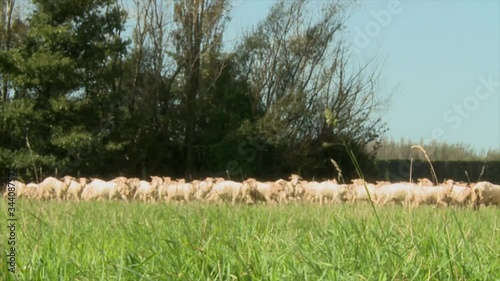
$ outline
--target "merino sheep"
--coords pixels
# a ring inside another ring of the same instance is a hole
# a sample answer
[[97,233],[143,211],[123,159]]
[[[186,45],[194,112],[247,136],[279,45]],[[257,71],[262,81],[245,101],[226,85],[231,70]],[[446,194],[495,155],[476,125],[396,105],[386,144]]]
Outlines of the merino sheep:
[[419,178],[418,181],[417,185],[424,187],[429,187],[434,186],[434,183],[427,178]]
[[348,189],[346,184],[339,184],[333,180],[321,182],[312,188],[312,192],[314,196],[314,200],[319,202],[320,205],[324,205],[325,201],[332,203],[338,203],[347,201],[347,195]]
[[187,183],[186,184],[185,179],[180,179],[175,183],[171,182],[167,188],[167,197],[166,199],[167,203],[171,202],[172,200],[188,202],[191,201],[194,197],[196,191],[194,185],[191,183]]
[[173,182],[171,178],[169,177],[164,177],[162,178],[162,182],[158,187],[158,199],[159,201],[166,200],[167,196],[168,195],[167,190],[170,184],[176,184],[176,182]]
[[68,183],[59,180],[53,177],[48,177],[41,182],[38,187],[38,199],[51,199],[55,197],[57,200],[61,200],[66,196],[66,192],[68,189]]
[[[12,188],[15,188],[15,196],[18,198],[28,197],[26,195],[27,190],[26,189],[26,184],[17,180],[15,180],[7,183],[7,185],[5,189],[5,194],[4,192],[3,196],[6,197],[9,195],[9,188],[12,190]],[[11,195],[13,195],[12,191],[11,193]]]
[[450,204],[457,206],[464,206],[471,202],[472,194],[472,188],[458,185],[454,185],[451,192],[450,197]]
[[370,202],[370,199],[375,202],[376,200],[376,186],[373,184],[367,183],[365,188],[365,183],[360,181],[353,180],[353,184],[349,186],[349,193],[348,200],[350,203],[361,202]]
[[442,206],[447,207],[450,200],[453,188],[454,187],[453,182],[447,181],[446,185],[430,186],[414,186],[407,195],[406,202],[409,203],[411,202],[413,207],[416,207],[423,203],[428,204],[434,204],[437,206],[441,205]]
[[493,205],[500,205],[500,185],[493,184],[487,181],[483,181],[475,184],[472,188],[472,196],[473,206],[475,210],[481,205],[486,205],[484,206]]
[[301,182],[302,178],[299,175],[293,174],[289,177],[289,180],[291,181],[285,182],[285,188],[284,190],[280,192],[279,199],[280,203],[284,202],[285,203],[291,201],[299,201],[302,197],[304,194],[304,189]]
[[375,196],[377,205],[385,205],[392,202],[393,203],[405,205],[407,201],[407,197],[417,185],[408,183],[393,183],[395,184],[384,185],[376,189]]
[[76,201],[80,201],[82,198],[82,194],[88,182],[89,181],[85,178],[79,178],[78,181],[74,178],[69,176],[65,176],[64,179],[64,183],[65,181],[68,185],[68,189],[66,193],[66,199],[72,199],[72,198]]
[[215,179],[211,177],[207,177],[202,181],[196,181],[198,180],[193,181],[193,184],[196,190],[195,195],[196,200],[200,201],[206,199],[206,198],[210,192],[214,185]]
[[250,185],[243,185],[243,183],[228,180],[228,182],[222,178],[218,178],[215,183],[212,189],[207,196],[207,202],[211,202],[214,201],[220,203],[224,200],[231,200],[233,205],[239,202],[253,203],[252,195],[252,189]]
[[129,182],[129,183],[134,185],[137,188],[133,197],[135,199],[140,198],[138,199],[144,202],[153,202],[155,201],[157,197],[157,193],[159,184],[155,178],[155,180],[154,184],[143,180],[134,179],[133,181]]
[[128,191],[129,189],[126,182],[125,182],[120,179],[119,180],[105,181],[98,179],[93,179],[88,185],[89,192],[89,196],[86,200],[98,200],[105,199],[109,200],[116,199],[122,199],[128,201],[130,195]]
[[249,190],[247,189],[253,190],[252,195],[252,199],[256,201],[260,201],[268,203],[279,203],[279,194],[285,190],[286,186],[286,181],[281,179],[274,182],[260,182],[253,178],[250,178],[243,182],[243,190]]

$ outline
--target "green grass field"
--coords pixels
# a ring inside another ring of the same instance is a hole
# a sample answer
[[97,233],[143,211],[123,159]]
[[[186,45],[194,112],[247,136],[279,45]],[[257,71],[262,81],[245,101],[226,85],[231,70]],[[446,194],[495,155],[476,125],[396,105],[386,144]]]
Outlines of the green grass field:
[[[317,206],[313,205],[263,206],[221,206],[198,204],[174,205],[114,202],[38,202],[17,200],[16,204],[17,230],[16,258],[18,272],[14,275],[7,273],[6,254],[2,255],[0,280],[88,280],[500,280],[500,209],[493,207],[483,208],[475,212],[470,209],[420,207],[410,211],[398,206],[377,208],[381,226],[377,220],[370,205]],[[9,234],[7,227],[2,227],[0,235],[3,253]],[[0,219],[7,226],[7,204],[2,200]]]

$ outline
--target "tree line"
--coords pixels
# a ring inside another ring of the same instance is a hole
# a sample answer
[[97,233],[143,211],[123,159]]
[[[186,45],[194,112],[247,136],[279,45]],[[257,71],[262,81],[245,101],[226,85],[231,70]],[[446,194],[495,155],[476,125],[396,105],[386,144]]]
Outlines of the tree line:
[[[451,143],[436,141],[435,140],[428,143],[423,144],[429,156],[431,161],[441,161],[445,162],[460,161],[471,162],[478,161],[489,162],[500,161],[500,148],[477,151],[470,145],[462,143]],[[425,161],[424,156],[417,150],[410,148],[416,144],[422,144],[422,141],[417,142],[402,138],[398,141],[391,139],[383,139],[377,149],[377,160],[411,159]]]
[[[0,169],[16,169],[26,179],[38,180],[47,175],[71,175],[111,177],[120,175],[146,177],[157,174],[193,178],[206,175],[242,178],[253,176],[269,178],[295,173],[311,177],[331,177],[333,170],[330,159],[335,159],[344,170],[344,176],[355,175],[346,147],[353,151],[364,171],[373,171],[376,152],[386,127],[381,115],[388,102],[379,88],[380,67],[375,57],[362,62],[353,55],[346,39],[346,19],[355,9],[354,3],[338,0],[319,4],[301,0],[277,1],[262,21],[244,31],[238,43],[231,47],[222,37],[230,22],[232,1],[226,0],[134,0],[120,3],[115,0],[34,0],[28,3],[17,0],[0,0]],[[331,113],[329,124],[325,119],[325,108]]]

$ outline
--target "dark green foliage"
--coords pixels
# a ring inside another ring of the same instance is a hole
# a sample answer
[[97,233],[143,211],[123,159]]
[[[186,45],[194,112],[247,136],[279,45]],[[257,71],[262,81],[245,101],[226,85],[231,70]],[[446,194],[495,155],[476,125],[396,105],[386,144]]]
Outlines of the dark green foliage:
[[106,167],[105,158],[100,157],[113,152],[108,146],[112,146],[116,143],[109,131],[115,129],[112,121],[109,125],[113,127],[106,129],[99,125],[103,120],[112,119],[120,113],[117,109],[119,95],[116,85],[121,78],[120,61],[126,50],[126,43],[119,35],[123,28],[125,14],[115,1],[80,1],[76,4],[72,1],[34,1],[35,9],[27,20],[29,28],[20,45],[7,52],[15,65],[9,76],[12,82],[10,99],[1,104],[0,118],[2,121],[0,142],[2,149],[0,166],[16,168],[28,179],[57,172],[76,174],[80,171],[87,173],[95,173]]
[[[170,6],[151,0],[136,10],[134,19],[140,21],[131,34],[125,32],[126,11],[114,0],[56,1],[56,0],[33,1],[33,12],[13,23],[10,47],[0,49],[1,78],[7,97],[0,105],[0,169],[15,168],[24,180],[36,180],[46,176],[67,174],[108,178],[120,175],[145,177],[156,174],[192,178],[208,175],[230,177],[238,180],[248,177],[270,178],[285,177],[294,172],[315,179],[338,177],[329,159],[337,160],[346,179],[356,176],[344,143],[348,143],[367,174],[372,172],[374,151],[366,150],[366,144],[378,142],[386,129],[378,114],[387,102],[376,97],[373,85],[365,80],[376,81],[374,73],[365,73],[363,69],[346,71],[350,63],[340,40],[344,24],[343,12],[350,6],[339,2],[326,4],[315,20],[309,20],[311,13],[305,1],[280,1],[274,6],[269,17],[247,33],[232,52],[224,52],[222,36],[229,15],[230,3],[224,0],[180,1]],[[324,108],[330,109],[335,119],[333,131],[324,121]],[[195,23],[185,17],[196,13]],[[167,9],[174,14],[174,21],[167,17]],[[366,100],[371,100],[372,107],[366,108]]]

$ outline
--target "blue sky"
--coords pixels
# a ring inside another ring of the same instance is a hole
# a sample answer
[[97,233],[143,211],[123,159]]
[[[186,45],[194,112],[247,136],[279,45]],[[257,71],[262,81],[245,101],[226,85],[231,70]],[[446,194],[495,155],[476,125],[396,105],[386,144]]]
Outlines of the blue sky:
[[[390,130],[386,135],[395,139],[408,138],[417,143],[434,139],[451,143],[462,143],[469,144],[477,150],[493,148],[500,149],[500,1],[415,1],[364,1],[347,22],[349,32],[347,37],[355,48],[355,53],[360,59],[377,53],[379,58],[384,61],[382,95],[392,94],[392,105],[384,116]],[[263,19],[274,2],[269,0],[240,0],[234,2],[231,21],[228,25],[225,40],[228,44],[237,42],[243,31]]]

